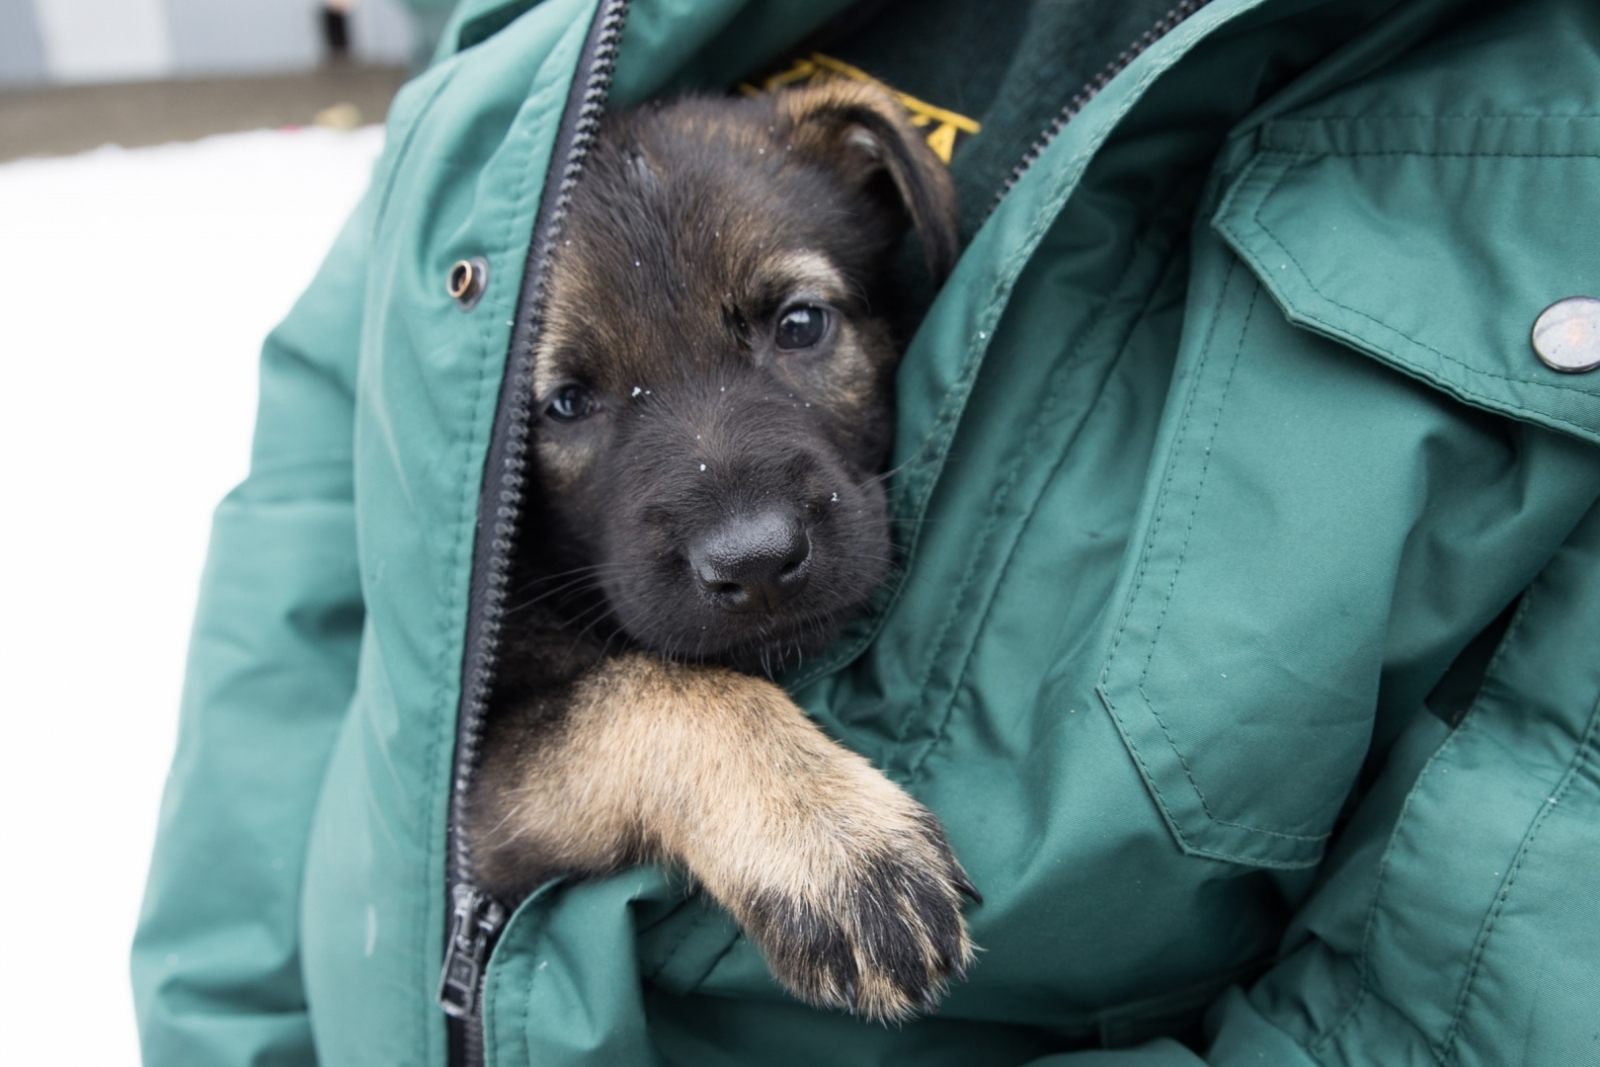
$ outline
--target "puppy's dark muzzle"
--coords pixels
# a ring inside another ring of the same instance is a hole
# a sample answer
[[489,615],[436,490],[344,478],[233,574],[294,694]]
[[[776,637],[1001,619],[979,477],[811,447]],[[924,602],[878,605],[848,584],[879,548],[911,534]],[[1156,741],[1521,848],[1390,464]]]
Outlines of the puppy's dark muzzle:
[[806,586],[810,568],[811,542],[804,526],[796,514],[770,509],[753,515],[735,517],[689,545],[688,560],[701,591],[711,603],[729,612],[772,614]]

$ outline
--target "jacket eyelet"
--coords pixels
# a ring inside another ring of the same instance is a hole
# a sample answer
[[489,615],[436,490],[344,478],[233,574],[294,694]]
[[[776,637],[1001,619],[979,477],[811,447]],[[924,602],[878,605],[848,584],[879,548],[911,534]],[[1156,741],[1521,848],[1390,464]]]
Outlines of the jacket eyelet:
[[446,291],[462,311],[469,311],[477,304],[487,286],[489,265],[486,259],[480,256],[457,261],[448,272],[446,283]]

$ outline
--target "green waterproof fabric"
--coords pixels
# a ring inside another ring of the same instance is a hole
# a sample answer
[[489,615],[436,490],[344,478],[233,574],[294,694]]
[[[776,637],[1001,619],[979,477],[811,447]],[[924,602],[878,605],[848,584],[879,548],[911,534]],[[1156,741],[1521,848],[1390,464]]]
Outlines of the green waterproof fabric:
[[[883,1028],[791,1001],[725,915],[653,868],[582,886],[549,886],[518,908],[487,968],[484,1038],[493,1067],[635,1064],[1054,1064],[1083,1067],[1213,1064],[1600,1064],[1600,653],[1600,373],[1561,376],[1534,359],[1527,332],[1544,305],[1600,289],[1600,9],[1581,0],[1214,0],[1143,50],[1065,125],[991,215],[966,205],[975,234],[910,344],[900,376],[893,501],[908,569],[826,656],[785,681],[812,716],[936,811],[986,902],[968,909],[980,960],[935,1016]],[[446,1026],[433,1001],[444,936],[447,806],[479,488],[533,221],[595,0],[469,1],[454,16],[437,62],[399,95],[372,189],[303,299],[266,344],[252,475],[218,508],[173,765],[132,968],[149,1064],[445,1064]],[[780,60],[847,5],[786,0],[633,0],[612,96],[617,107],[690,86],[722,87]],[[985,121],[954,162],[964,189],[1004,176],[1028,108],[1059,109],[1069,71],[1115,57],[1111,39],[1047,47],[1071,14],[1042,3],[989,38],[1015,42],[1013,61],[986,66]],[[850,61],[911,72],[945,52],[868,21]],[[474,254],[490,262],[487,295],[464,315],[443,291],[449,264]],[[1464,690],[1447,722],[1428,699]]]

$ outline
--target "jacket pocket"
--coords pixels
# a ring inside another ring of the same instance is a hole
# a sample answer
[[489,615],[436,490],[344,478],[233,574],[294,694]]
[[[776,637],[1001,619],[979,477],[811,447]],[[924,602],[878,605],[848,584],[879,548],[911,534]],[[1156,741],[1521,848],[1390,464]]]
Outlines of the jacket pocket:
[[1600,214],[1576,215],[1600,190],[1600,119],[1398,119],[1291,119],[1271,124],[1222,200],[1210,234],[1198,234],[1188,316],[1152,477],[1114,604],[1118,616],[1097,688],[1175,841],[1189,854],[1260,867],[1297,868],[1316,865],[1365,760],[1385,685],[1396,596],[1429,563],[1407,548],[1422,543],[1439,472],[1507,448],[1498,424],[1462,404],[1600,442],[1600,374],[1566,376],[1542,366],[1529,346],[1531,324],[1545,306],[1570,295],[1600,295]]
[[1352,347],[1472,405],[1600,443],[1600,373],[1563,374],[1541,364],[1530,345],[1531,328],[1542,309],[1570,295],[1600,296],[1600,116],[1492,116],[1282,120],[1263,129],[1261,149],[1232,186],[1213,223],[1216,230],[1258,277],[1290,322]]

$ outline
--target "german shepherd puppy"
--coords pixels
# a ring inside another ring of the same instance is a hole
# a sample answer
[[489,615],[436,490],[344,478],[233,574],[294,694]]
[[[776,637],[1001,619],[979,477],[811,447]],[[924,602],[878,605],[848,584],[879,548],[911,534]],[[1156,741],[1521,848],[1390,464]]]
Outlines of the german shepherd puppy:
[[513,901],[551,877],[592,878],[650,859],[682,867],[741,923],[780,980],[801,999],[887,1021],[936,1004],[948,975],[962,975],[972,956],[959,894],[975,895],[933,815],[858,756],[826,737],[767,676],[826,645],[883,580],[891,553],[882,473],[890,445],[896,348],[874,307],[891,254],[913,225],[938,281],[958,254],[955,193],[947,173],[886,92],[869,85],[842,81],[750,99],[689,98],[612,115],[603,123],[571,202],[551,266],[534,366],[536,484],[521,555],[522,605],[513,597],[510,635],[466,832],[480,885]]

